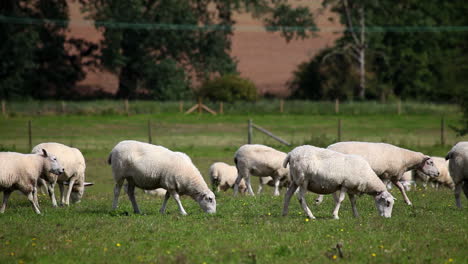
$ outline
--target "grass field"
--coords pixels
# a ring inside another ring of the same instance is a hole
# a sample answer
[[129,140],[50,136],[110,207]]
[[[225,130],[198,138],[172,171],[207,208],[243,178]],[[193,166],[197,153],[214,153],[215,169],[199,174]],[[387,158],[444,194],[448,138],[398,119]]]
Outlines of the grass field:
[[[287,152],[297,145],[310,144],[323,147],[336,141],[338,117],[343,121],[342,140],[382,141],[392,143],[431,155],[444,156],[454,143],[468,138],[457,138],[452,130],[446,128],[446,146],[440,145],[440,111],[398,115],[389,113],[335,115],[275,114],[185,115],[174,113],[136,114],[129,116],[111,114],[97,115],[56,115],[36,116],[18,115],[0,119],[0,149],[29,153],[27,121],[32,119],[32,144],[55,141],[81,148],[87,162],[87,180],[94,182],[95,186],[88,188],[82,202],[66,208],[52,208],[48,197],[40,196],[42,216],[35,215],[25,196],[17,192],[13,194],[5,214],[0,215],[0,263],[252,263],[317,263],[338,262],[363,263],[467,263],[468,255],[466,248],[468,241],[468,201],[463,197],[464,210],[455,209],[453,194],[450,190],[416,189],[408,193],[414,207],[405,205],[401,196],[395,189],[390,190],[397,199],[391,220],[378,217],[372,198],[364,195],[358,201],[359,218],[353,218],[349,202],[345,201],[340,211],[341,220],[331,220],[332,200],[328,196],[321,206],[313,205],[314,194],[308,194],[307,199],[317,220],[307,221],[295,198],[291,202],[289,217],[281,217],[282,197],[272,197],[273,190],[267,188],[261,196],[251,197],[247,196],[233,197],[231,191],[217,196],[218,209],[215,215],[205,215],[194,201],[184,196],[182,201],[189,216],[179,216],[175,202],[171,199],[168,204],[168,215],[160,215],[158,211],[163,200],[137,192],[137,198],[144,215],[135,215],[126,196],[122,194],[119,211],[111,211],[113,181],[110,169],[106,162],[107,155],[114,145],[123,139],[148,140],[148,120],[151,120],[153,142],[188,154],[207,180],[208,165],[216,161],[232,162],[233,152],[247,140],[247,121],[250,117],[255,123],[292,142],[293,147],[281,146],[273,140],[255,131],[254,142],[269,145]],[[444,114],[447,126],[456,125],[460,118],[455,110]],[[337,243],[342,243],[344,258],[340,258],[335,248]]]

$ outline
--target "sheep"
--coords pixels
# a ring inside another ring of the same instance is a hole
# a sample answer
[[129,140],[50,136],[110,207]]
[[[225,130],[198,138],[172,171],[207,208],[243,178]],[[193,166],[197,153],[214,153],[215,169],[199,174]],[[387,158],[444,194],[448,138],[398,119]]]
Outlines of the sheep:
[[444,159],[446,158],[438,157],[431,157],[434,161],[434,163],[438,169],[440,174],[437,178],[432,178],[429,176],[420,171],[413,171],[414,178],[417,179],[421,180],[423,183],[424,188],[426,188],[428,182],[429,182],[433,183],[436,189],[438,189],[439,185],[445,186],[453,190],[455,186],[452,179],[448,168],[449,167],[448,163],[450,163]]
[[168,200],[172,195],[178,205],[180,213],[187,216],[187,214],[181,203],[179,195],[188,195],[199,203],[200,207],[207,213],[216,213],[216,202],[214,193],[208,187],[201,174],[186,154],[179,152],[174,152],[164,147],[131,140],[126,140],[118,143],[112,150],[108,158],[108,162],[111,166],[114,179],[116,183],[114,189],[113,209],[117,208],[120,191],[125,179],[128,184],[128,196],[132,204],[135,213],[139,214],[140,210],[136,201],[134,192],[135,186],[145,190],[153,190],[159,188],[163,188],[167,190],[160,212],[165,213]]
[[0,208],[0,213],[4,213],[10,194],[15,190],[19,190],[26,195],[28,199],[31,203],[34,211],[38,214],[41,214],[36,194],[37,190],[37,180],[41,177],[46,177],[50,172],[58,175],[62,174],[64,170],[57,158],[46,151],[46,149],[42,149],[41,154],[24,154],[13,152],[0,152],[0,191],[3,192],[3,202]]
[[[257,192],[257,194],[261,194],[264,185],[267,185],[273,187],[275,186],[275,182],[273,178],[269,176],[267,177],[260,177],[259,180],[259,186]],[[290,182],[286,177],[281,179],[280,178],[280,183],[279,188],[286,187],[286,188],[289,186]]]
[[289,170],[282,167],[282,162],[286,156],[286,153],[274,149],[263,145],[255,144],[247,144],[240,147],[235,154],[234,161],[238,170],[238,175],[234,187],[234,195],[236,195],[238,191],[238,187],[241,180],[244,179],[245,181],[250,195],[255,195],[250,184],[250,175],[261,177],[271,176],[274,180],[275,184],[274,196],[279,196],[279,187],[281,179],[285,178],[289,180]]
[[[52,207],[57,207],[57,203],[54,191],[54,187],[58,182],[61,198],[61,205],[69,206],[71,198],[72,203],[79,203],[81,200],[84,193],[85,186],[90,186],[92,183],[85,182],[85,168],[86,170],[85,160],[79,149],[70,147],[60,143],[50,142],[39,144],[32,149],[32,153],[40,153],[41,149],[47,149],[52,154],[58,157],[64,169],[64,173],[59,176],[52,174],[47,175],[44,179],[39,180],[39,185],[45,185],[52,202]],[[69,185],[67,190],[65,193],[64,185]]]
[[156,188],[158,189],[150,190],[144,190],[144,193],[158,197],[165,197],[165,196],[167,192],[165,189],[161,188]]
[[338,142],[327,147],[328,149],[340,152],[346,154],[353,154],[361,156],[368,162],[374,171],[383,181],[389,180],[399,189],[403,196],[405,201],[409,205],[413,205],[407,196],[403,186],[400,182],[401,177],[405,172],[413,169],[422,171],[431,177],[437,177],[439,173],[432,158],[421,153],[397,147],[393,145],[385,143],[355,142]]
[[384,183],[381,181],[366,161],[361,156],[344,154],[332,150],[306,145],[297,147],[287,154],[283,164],[284,169],[289,163],[290,175],[292,182],[284,198],[283,216],[287,215],[290,198],[299,186],[298,198],[302,207],[309,218],[316,219],[308,207],[305,198],[305,194],[307,190],[321,194],[328,194],[340,191],[339,195],[335,196],[336,205],[333,214],[333,219],[339,219],[338,212],[347,192],[352,205],[352,210],[355,217],[359,215],[356,208],[356,196],[354,195],[365,193],[374,197],[376,205],[380,215],[387,218],[391,217],[392,210],[395,198],[387,191]]
[[468,199],[468,141],[464,141],[456,144],[448,153],[444,159],[449,160],[449,171],[455,185],[455,189],[454,192],[455,196],[456,206],[461,209],[462,207],[460,197],[460,195],[462,188],[465,195]]
[[[227,191],[228,189],[233,187],[238,175],[236,167],[227,164],[223,162],[215,162],[210,166],[209,173],[211,181],[212,190],[219,192],[220,190]],[[244,194],[247,188],[243,179],[242,179],[239,185],[240,192]]]

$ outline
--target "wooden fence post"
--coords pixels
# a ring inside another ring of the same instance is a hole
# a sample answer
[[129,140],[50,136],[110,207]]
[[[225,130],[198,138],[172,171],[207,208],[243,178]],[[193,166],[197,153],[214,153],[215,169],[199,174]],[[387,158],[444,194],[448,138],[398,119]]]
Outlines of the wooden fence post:
[[248,122],[248,144],[252,144],[252,119],[249,119]]
[[219,109],[219,114],[223,114],[224,113],[223,108],[223,102],[220,102]]
[[397,111],[398,115],[401,115],[401,101],[402,100],[398,99],[397,104]]
[[124,102],[124,106],[125,112],[128,117],[129,114],[129,104],[128,99],[125,99]]
[[5,100],[2,99],[1,103],[2,107],[2,112],[3,116],[6,116],[6,104]]
[[337,135],[338,142],[341,142],[342,128],[342,123],[341,119],[338,119],[338,122]]
[[32,150],[32,131],[31,120],[28,120],[28,139],[29,151]]
[[183,101],[179,101],[179,112],[182,113],[183,113]]
[[152,121],[148,120],[148,143],[151,144],[152,144],[152,135],[151,126],[151,122]]
[[283,113],[284,109],[284,101],[282,98],[280,101],[280,113]]
[[335,100],[335,113],[338,114],[339,112],[339,103],[340,105],[339,100],[337,97]]
[[66,112],[66,106],[65,101],[61,101],[61,110],[62,114],[65,114]]
[[444,116],[442,116],[441,121],[441,144],[442,146],[445,145],[445,121]]

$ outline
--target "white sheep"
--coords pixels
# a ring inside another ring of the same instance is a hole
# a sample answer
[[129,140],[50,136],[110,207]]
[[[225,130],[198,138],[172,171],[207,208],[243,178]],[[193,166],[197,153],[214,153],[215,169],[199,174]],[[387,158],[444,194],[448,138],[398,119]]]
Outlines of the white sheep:
[[449,172],[448,166],[449,168],[449,161],[446,161],[445,158],[439,157],[432,157],[433,160],[435,165],[438,169],[440,173],[438,177],[434,178],[427,175],[420,171],[413,171],[413,175],[415,179],[420,179],[423,183],[424,188],[426,188],[428,182],[432,183],[437,190],[439,186],[440,185],[445,186],[453,190],[455,186]]
[[274,195],[279,196],[279,187],[281,179],[285,178],[289,179],[289,170],[282,167],[282,163],[287,154],[285,153],[263,145],[255,144],[247,144],[240,147],[235,154],[234,161],[238,170],[238,175],[234,187],[234,195],[236,195],[238,191],[238,185],[243,178],[245,181],[250,195],[254,195],[250,182],[250,175],[261,177],[266,177],[270,176],[274,179],[275,185]]
[[412,205],[411,202],[407,196],[404,188],[400,181],[402,176],[406,171],[413,170],[419,170],[432,177],[437,177],[439,173],[432,158],[421,153],[394,146],[394,145],[383,143],[357,142],[339,142],[329,146],[326,148],[346,154],[353,154],[361,156],[366,160],[374,171],[383,181],[389,180],[399,189],[403,196],[405,201],[408,205]]
[[[218,192],[221,190],[226,192],[229,188],[233,188],[238,175],[237,168],[223,162],[214,162],[210,167],[209,172],[212,188],[212,190]],[[245,193],[247,189],[244,179],[240,181],[239,188],[241,193]]]
[[[267,186],[275,187],[275,182],[273,178],[269,176],[267,177],[260,177],[259,180],[259,186],[257,192],[257,194],[261,194],[264,185],[269,185]],[[279,187],[280,189],[283,187],[288,188],[290,184],[290,182],[288,178],[284,177],[285,178],[281,178],[280,181]]]
[[449,161],[449,171],[455,185],[455,198],[457,208],[462,208],[460,197],[461,190],[463,189],[464,194],[468,199],[468,141],[457,143],[448,153],[445,159]]
[[0,213],[4,213],[10,194],[15,190],[19,190],[28,197],[28,199],[31,203],[34,211],[38,214],[40,214],[39,206],[36,193],[37,191],[37,180],[41,177],[47,177],[47,174],[52,173],[59,175],[59,174],[63,173],[63,168],[55,156],[51,155],[44,149],[42,149],[41,154],[24,154],[13,152],[0,152],[0,191],[3,192],[3,202],[0,209]]
[[356,195],[364,193],[368,194],[374,197],[378,211],[380,215],[387,218],[391,217],[392,210],[394,202],[394,198],[387,190],[384,183],[380,180],[365,160],[361,156],[343,154],[335,151],[307,145],[297,147],[290,152],[285,159],[283,165],[285,169],[289,163],[291,181],[291,185],[286,194],[284,200],[283,215],[287,215],[290,198],[299,186],[298,198],[302,207],[309,218],[316,219],[308,207],[305,198],[305,193],[308,191],[321,194],[328,194],[340,191],[339,196],[335,199],[336,204],[333,214],[334,219],[339,219],[338,212],[346,193],[348,193],[352,206],[354,217],[358,216],[356,205]]
[[[32,153],[37,154],[41,152],[41,149],[47,149],[52,154],[56,156],[59,160],[64,169],[64,173],[58,176],[54,174],[50,174],[44,179],[39,179],[40,185],[45,185],[48,191],[53,206],[56,207],[57,203],[54,191],[54,187],[58,182],[61,198],[61,204],[68,206],[71,198],[72,203],[79,203],[84,193],[85,186],[90,186],[92,183],[85,182],[85,168],[86,170],[85,160],[79,149],[70,147],[59,143],[49,142],[39,144],[32,149]],[[68,185],[67,193],[65,191],[64,185]]]
[[178,205],[181,215],[187,215],[187,214],[181,203],[179,195],[188,195],[198,202],[201,208],[208,213],[216,213],[216,202],[214,193],[208,187],[201,174],[186,154],[179,152],[174,152],[166,148],[136,141],[129,140],[127,141],[122,141],[113,148],[108,158],[108,162],[112,167],[113,176],[115,181],[113,209],[117,208],[120,191],[125,179],[128,184],[128,195],[133,207],[135,213],[140,213],[135,197],[134,190],[136,186],[144,190],[153,190],[159,188],[163,188],[167,190],[160,212],[165,213],[167,201],[172,195]]

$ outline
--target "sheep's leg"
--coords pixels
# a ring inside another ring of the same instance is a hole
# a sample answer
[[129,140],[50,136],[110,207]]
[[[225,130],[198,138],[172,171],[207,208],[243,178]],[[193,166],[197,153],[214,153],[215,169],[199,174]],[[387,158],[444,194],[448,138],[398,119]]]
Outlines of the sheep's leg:
[[239,189],[239,185],[243,177],[242,176],[239,172],[235,182],[234,186],[233,190],[234,188],[234,195],[235,197],[238,193]]
[[315,200],[315,204],[318,205],[320,205],[323,201],[324,195],[320,195],[322,194],[318,195],[318,196]]
[[257,193],[258,195],[261,194],[261,193],[263,189],[263,185],[261,181],[261,179],[259,176],[259,185]]
[[455,187],[455,192],[454,190],[455,198],[456,206],[461,209],[462,207],[460,197],[461,192],[462,188],[463,182],[459,182],[461,183],[457,183]]
[[352,206],[352,209],[354,217],[359,217],[359,215],[357,211],[356,204],[356,197],[357,199],[356,195],[348,193],[349,198]]
[[49,184],[45,183],[47,184],[45,185],[47,189],[47,191],[52,202],[52,206],[55,207],[57,207],[57,203],[54,191],[55,183],[56,182],[54,182]]
[[36,204],[37,208],[41,209],[40,208],[38,200],[38,195],[37,186],[34,186],[33,189],[33,195],[34,203]]
[[68,187],[65,200],[65,205],[68,206],[69,206],[69,202],[71,193],[73,188],[73,186],[76,180],[77,179],[73,177],[71,178],[70,178]]
[[401,192],[406,203],[411,206],[412,204],[407,195],[403,186],[398,180],[397,178],[396,180],[392,180],[392,182],[400,191]]
[[7,190],[6,189],[3,193],[3,200],[2,205],[0,209],[0,213],[4,213],[4,211],[5,211],[8,200],[11,193],[11,191]]
[[[114,196],[112,209],[114,209],[115,210],[118,206],[118,201],[120,194],[120,192],[124,181],[123,179],[118,181],[117,181],[114,188]],[[60,187],[60,182],[59,185]]]
[[274,196],[278,196],[280,195],[279,188],[280,183],[280,179],[279,177],[275,177],[274,180],[274,185],[275,189],[274,192]]
[[131,201],[132,206],[134,210],[134,213],[139,214],[141,213],[137,203],[136,201],[135,194],[135,185],[133,181],[128,179],[127,178],[128,186],[127,193],[130,201]]
[[250,195],[255,196],[255,195],[251,186],[250,180],[250,176],[247,176],[244,180],[246,184],[248,191]]
[[63,206],[65,202],[65,195],[64,188],[65,190],[63,182],[58,182],[59,189],[60,193],[60,206]]
[[284,201],[284,205],[282,215],[285,216],[288,214],[288,209],[290,201],[291,198],[298,187],[293,181],[288,189],[285,195]]
[[466,198],[468,199],[468,181],[465,180],[463,184],[463,190]]
[[307,205],[305,198],[305,194],[307,191],[307,183],[305,183],[299,187],[298,198],[299,198],[299,202],[301,205],[307,216],[311,219],[315,219],[315,218],[310,210]]
[[166,209],[167,203],[170,197],[170,193],[168,190],[165,195],[165,197],[161,208],[160,209],[160,213],[163,214],[165,213]]
[[333,218],[335,219],[339,219],[338,213],[342,202],[345,198],[346,193],[346,189],[343,187],[340,192],[337,200],[336,203],[335,207],[333,211]]
[[41,213],[37,205],[34,200],[34,196],[33,192],[31,192],[27,194],[27,197],[30,202],[31,202],[33,209],[37,214],[41,214]]
[[179,194],[175,192],[173,192],[172,195],[176,202],[179,208],[181,214],[185,216],[186,215],[187,215],[186,211],[184,209],[180,200]]

